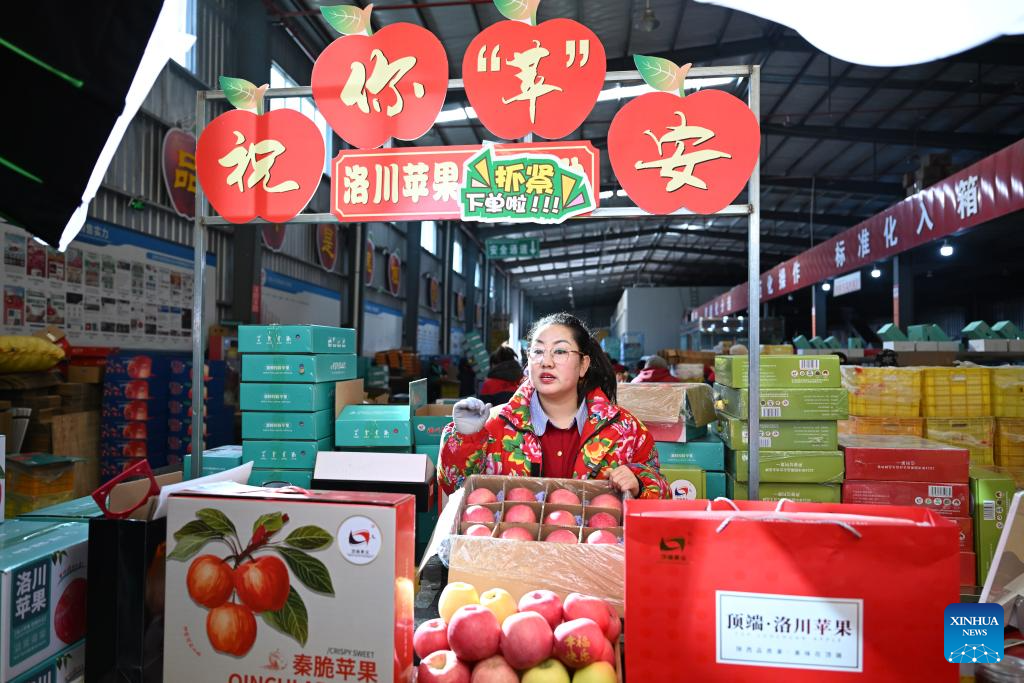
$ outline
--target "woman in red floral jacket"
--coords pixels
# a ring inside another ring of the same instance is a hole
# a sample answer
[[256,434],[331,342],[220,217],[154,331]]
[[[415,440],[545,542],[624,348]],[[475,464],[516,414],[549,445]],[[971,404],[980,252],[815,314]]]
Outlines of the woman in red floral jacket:
[[533,476],[585,479],[608,479],[616,489],[640,498],[667,498],[669,489],[661,474],[653,437],[636,417],[615,404],[616,380],[610,361],[579,318],[563,312],[538,320],[531,332],[528,356],[528,377],[507,404],[495,409],[474,398],[464,399],[454,406],[453,421],[443,431],[438,472],[440,488],[449,495],[462,485],[466,477],[473,474]]

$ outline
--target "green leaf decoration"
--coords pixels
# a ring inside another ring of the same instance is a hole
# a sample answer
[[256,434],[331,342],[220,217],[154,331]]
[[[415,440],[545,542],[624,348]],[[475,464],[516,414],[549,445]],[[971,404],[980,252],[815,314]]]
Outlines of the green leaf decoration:
[[228,102],[237,109],[256,111],[258,107],[258,100],[262,97],[262,93],[256,85],[244,79],[220,76],[219,80],[220,86],[223,91]]
[[328,569],[321,561],[300,550],[282,547],[273,548],[283,557],[292,572],[305,586],[314,591],[333,596],[334,592],[333,585]]
[[311,525],[297,528],[288,535],[284,542],[291,547],[303,550],[318,550],[326,548],[330,546],[333,540],[331,534],[319,527]]
[[253,534],[255,534],[259,526],[263,525],[268,535],[272,534],[280,530],[284,526],[283,513],[279,512],[275,512],[262,515],[253,523]]
[[534,18],[540,0],[493,0],[495,6],[500,13],[509,20],[518,21],[530,20]]
[[207,523],[200,520],[194,520],[186,524],[173,535],[176,541],[185,536],[196,536],[208,538],[212,538],[222,536],[219,532],[212,529]]
[[226,536],[231,535],[237,537],[237,532],[235,527],[228,517],[218,510],[211,508],[206,508],[197,511],[196,516],[202,521],[206,523],[208,527],[222,535]]
[[182,561],[188,560],[193,556],[205,545],[212,539],[208,537],[198,536],[184,536],[177,540],[176,546],[172,552],[168,554],[167,558]]
[[337,31],[343,35],[355,35],[365,32],[369,34],[373,32],[370,23],[370,17],[373,7],[372,3],[365,8],[361,8],[351,5],[321,6],[321,12],[326,21]]
[[682,82],[682,77],[685,73],[671,61],[662,58],[634,55],[634,63],[646,83],[657,90],[669,92],[677,92]]
[[290,587],[288,598],[283,608],[275,612],[262,612],[262,618],[269,626],[295,639],[301,646],[305,646],[308,638],[308,613],[304,603],[294,587]]

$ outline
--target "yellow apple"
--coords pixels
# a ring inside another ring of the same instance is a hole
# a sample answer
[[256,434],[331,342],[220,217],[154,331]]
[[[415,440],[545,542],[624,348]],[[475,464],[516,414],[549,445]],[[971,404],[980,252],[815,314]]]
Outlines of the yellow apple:
[[507,617],[518,612],[517,604],[512,595],[505,590],[500,588],[493,588],[486,591],[480,595],[480,604],[492,612],[495,616],[500,626]]
[[614,668],[611,664],[601,661],[589,665],[578,670],[573,674],[572,683],[616,683],[617,679],[616,673]]
[[450,622],[453,615],[460,608],[467,605],[479,604],[480,598],[474,586],[464,582],[454,582],[448,584],[443,590],[439,599],[439,614],[446,624]]
[[570,678],[568,672],[563,664],[558,660],[551,658],[528,670],[522,676],[521,683],[570,683]]

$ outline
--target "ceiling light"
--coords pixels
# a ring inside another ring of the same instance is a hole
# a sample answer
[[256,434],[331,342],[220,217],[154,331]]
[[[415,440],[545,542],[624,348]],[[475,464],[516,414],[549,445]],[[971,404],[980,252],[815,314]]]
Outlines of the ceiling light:
[[614,191],[608,190],[606,191],[601,191],[599,194],[599,198],[602,199],[606,199],[610,198],[614,195]]
[[949,257],[953,255],[954,249],[952,245],[947,242],[949,241],[944,241],[939,250],[940,255],[944,257]]
[[659,27],[661,22],[659,21],[650,5],[650,0],[647,0],[642,14],[636,23],[635,28],[643,32],[653,32]]
[[728,326],[724,326],[723,329],[723,331],[727,333],[730,332],[730,328]]
[[615,195],[617,196],[615,197],[626,197],[628,196],[625,190],[621,189],[616,191]]
[[876,266],[870,271],[870,275],[872,278],[876,278],[876,279],[881,277],[881,270]]
[[831,284],[828,282],[826,282],[821,285],[822,292],[823,291],[827,292],[831,290]]
[[461,105],[454,108],[440,111],[435,119],[435,123],[445,123],[459,121],[463,121],[467,119],[466,111]]

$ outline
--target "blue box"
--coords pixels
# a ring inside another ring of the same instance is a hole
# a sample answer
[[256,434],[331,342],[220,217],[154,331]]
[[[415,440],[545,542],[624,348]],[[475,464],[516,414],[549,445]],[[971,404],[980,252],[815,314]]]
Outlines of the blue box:
[[169,374],[169,367],[171,356],[165,352],[143,351],[134,352],[124,351],[107,356],[104,372],[104,380],[110,380],[160,378],[166,380]]
[[710,471],[725,471],[725,445],[716,435],[709,435],[699,439],[685,443],[665,442],[655,442],[659,457],[659,462],[663,465],[671,465],[677,467],[695,467]]
[[161,441],[167,436],[167,429],[166,418],[155,418],[143,421],[123,421],[106,418],[101,422],[100,431],[100,439],[105,442],[116,440],[140,440]]
[[706,474],[706,495],[709,500],[713,500],[720,497],[726,497],[727,493],[727,475],[723,472],[714,472],[708,471]]
[[102,419],[126,420],[145,420],[165,415],[168,403],[162,399],[137,399],[133,400],[119,399],[105,399],[101,407],[101,415]]
[[168,393],[168,380],[153,378],[148,379],[105,379],[103,387],[103,398],[105,403],[107,399],[122,400],[153,399],[166,400]]

